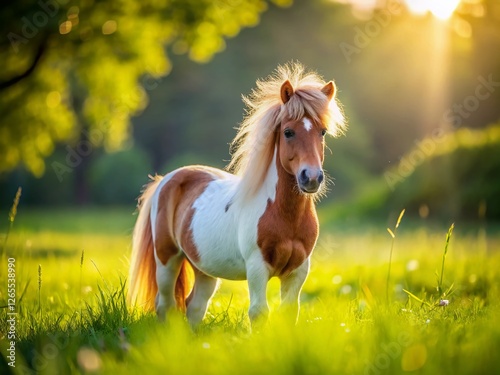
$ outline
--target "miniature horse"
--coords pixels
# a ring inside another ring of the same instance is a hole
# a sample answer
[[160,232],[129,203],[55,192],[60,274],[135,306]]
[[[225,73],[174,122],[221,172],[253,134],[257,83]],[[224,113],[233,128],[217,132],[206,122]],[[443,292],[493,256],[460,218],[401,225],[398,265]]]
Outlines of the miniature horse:
[[269,311],[266,296],[267,283],[271,277],[278,276],[281,282],[281,301],[292,313],[296,320],[298,316],[300,291],[309,271],[310,257],[318,236],[319,228],[314,201],[325,185],[322,167],[326,134],[336,135],[344,129],[343,115],[335,98],[335,87],[333,82],[324,83],[315,73],[306,73],[301,65],[296,63],[277,68],[276,74],[263,81],[259,81],[249,97],[243,97],[247,107],[247,114],[232,145],[235,151],[228,168],[235,174],[204,166],[189,166],[178,169],[164,176],[155,176],[139,199],[139,215],[134,229],[128,300],[150,310],[155,308],[159,318],[164,319],[167,312],[176,307],[185,312],[190,323],[195,326],[202,321],[220,278],[235,280],[248,280],[250,300],[249,316],[253,325],[257,318],[267,316]]

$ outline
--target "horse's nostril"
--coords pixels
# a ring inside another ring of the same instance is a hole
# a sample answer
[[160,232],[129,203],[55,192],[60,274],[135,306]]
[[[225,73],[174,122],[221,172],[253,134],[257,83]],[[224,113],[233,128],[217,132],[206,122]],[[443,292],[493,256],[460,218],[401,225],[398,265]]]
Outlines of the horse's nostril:
[[302,183],[307,183],[309,181],[309,177],[308,177],[306,169],[303,169],[300,174],[300,178]]
[[318,179],[317,179],[319,183],[322,183],[323,179],[324,181],[324,176],[323,171],[320,171],[318,177]]

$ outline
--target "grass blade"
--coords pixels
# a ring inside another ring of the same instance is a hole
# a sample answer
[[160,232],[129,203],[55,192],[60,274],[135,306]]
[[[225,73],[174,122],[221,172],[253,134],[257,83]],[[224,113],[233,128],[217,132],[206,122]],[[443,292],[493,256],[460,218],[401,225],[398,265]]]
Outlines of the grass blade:
[[442,296],[443,292],[442,286],[443,284],[444,270],[446,255],[447,255],[449,245],[453,231],[454,227],[454,223],[452,223],[447,233],[445,247],[442,258],[442,263],[440,279],[438,285],[438,291]]
[[400,214],[397,221],[395,228],[397,229],[398,228],[403,216],[405,212],[405,209],[403,209]]
[[411,297],[417,301],[423,304],[424,304],[429,307],[432,307],[432,305],[426,301],[422,299],[421,299],[412,293],[405,289],[403,289],[404,292],[408,294],[409,297]]

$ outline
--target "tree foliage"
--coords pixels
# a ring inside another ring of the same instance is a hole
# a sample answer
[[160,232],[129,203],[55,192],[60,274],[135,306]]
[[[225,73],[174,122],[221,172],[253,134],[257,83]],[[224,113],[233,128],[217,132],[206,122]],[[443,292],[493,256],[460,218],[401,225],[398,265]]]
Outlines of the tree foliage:
[[[107,174],[130,170],[130,184],[139,190],[141,169],[146,183],[148,173],[166,173],[181,165],[202,163],[223,168],[229,159],[228,146],[245,109],[239,94],[248,94],[255,85],[255,80],[269,74],[279,64],[296,59],[335,82],[350,126],[346,136],[329,142],[324,168],[331,177],[330,192],[322,204],[349,202],[353,196],[374,197],[367,205],[381,211],[381,205],[399,211],[418,185],[432,186],[432,192],[451,191],[432,181],[434,172],[415,173],[393,193],[383,174],[407,160],[406,153],[421,145],[437,129],[447,131],[465,128],[482,128],[499,121],[500,81],[500,35],[498,31],[500,4],[497,0],[464,1],[449,21],[436,20],[431,14],[417,16],[403,6],[395,10],[385,5],[399,2],[390,0],[378,2],[372,13],[361,17],[343,2],[326,0],[296,1],[293,7],[285,9],[273,6],[263,15],[256,1],[178,1],[162,6],[146,1],[123,10],[127,3],[111,4],[107,2],[78,3],[78,18],[69,5],[59,2],[54,34],[45,52],[39,54],[40,33],[20,45],[16,55],[7,37],[10,31],[22,36],[25,16],[31,23],[42,8],[37,2],[28,7],[24,1],[12,5],[1,14],[6,42],[1,54],[11,59],[0,59],[4,66],[0,74],[0,111],[0,170],[10,168],[19,160],[28,160],[32,170],[38,159],[43,170],[42,158],[57,144],[52,155],[44,160],[49,169],[42,178],[32,178],[22,167],[0,175],[0,204],[9,205],[19,185],[23,186],[23,202],[29,204],[72,204],[106,200],[104,192],[97,198],[95,193],[104,186],[111,191],[121,189],[121,180]],[[489,189],[498,189],[498,179],[473,179],[473,173],[480,177],[480,168],[470,168],[467,179],[488,182],[475,185],[475,194],[485,199],[489,215],[493,214]],[[486,166],[495,154],[482,147],[462,154]],[[452,185],[464,200],[466,186],[459,177],[459,168],[450,168]],[[131,147],[122,157],[106,158],[104,150],[93,150],[101,144],[110,150]],[[259,27],[242,31],[236,39],[227,39],[241,27],[258,21]],[[198,65],[227,43],[227,50],[207,64]],[[85,42],[84,25],[92,19],[92,38]],[[60,25],[71,19],[71,32],[60,35]],[[141,158],[142,168],[131,160],[144,151],[148,157]],[[92,153],[85,149],[85,137],[92,141]],[[393,205],[388,201],[391,195],[403,197]],[[408,207],[408,214],[429,196]],[[15,160],[6,164],[8,153],[14,153]],[[431,215],[439,210],[428,201]],[[349,203],[348,212],[362,212]],[[87,193],[77,190],[86,183]],[[477,199],[467,207],[477,207]],[[45,144],[49,151],[40,152]],[[121,203],[131,204],[127,197]],[[436,143],[436,151],[444,146]],[[25,11],[14,12],[17,6]],[[96,178],[98,166],[101,178]]]
[[[143,1],[125,0],[114,1],[94,0],[8,0],[3,2],[0,17],[2,38],[0,53],[1,68],[0,73],[0,172],[10,170],[22,162],[34,175],[42,175],[45,169],[44,158],[53,153],[56,142],[92,138],[94,146],[104,145],[108,150],[117,149],[127,141],[130,131],[130,117],[139,113],[147,104],[147,89],[156,79],[169,73],[171,66],[170,54],[186,53],[193,61],[206,62],[216,53],[224,49],[224,38],[235,36],[241,28],[257,25],[261,13],[269,6],[265,0],[147,0]],[[272,0],[279,5],[288,5],[288,0]]]

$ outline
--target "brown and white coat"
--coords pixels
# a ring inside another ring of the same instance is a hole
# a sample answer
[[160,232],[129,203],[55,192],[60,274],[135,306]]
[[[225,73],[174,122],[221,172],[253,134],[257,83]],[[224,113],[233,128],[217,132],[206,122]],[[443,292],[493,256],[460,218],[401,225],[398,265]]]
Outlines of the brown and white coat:
[[319,234],[319,226],[315,208],[315,198],[324,185],[323,180],[324,135],[342,130],[343,118],[334,96],[335,88],[332,82],[325,83],[313,74],[305,74],[302,67],[297,64],[279,68],[277,76],[258,83],[258,87],[246,101],[249,111],[234,142],[236,150],[230,165],[235,174],[204,166],[190,166],[181,168],[151,182],[142,195],[140,211],[135,229],[130,279],[129,300],[149,308],[155,307],[159,317],[163,319],[168,311],[176,307],[186,311],[189,320],[194,326],[203,319],[219,278],[237,280],[248,280],[250,299],[249,314],[252,322],[269,311],[266,299],[266,290],[269,279],[274,276],[280,277],[282,303],[290,309],[294,318],[298,316],[300,291],[309,271],[309,260]]

